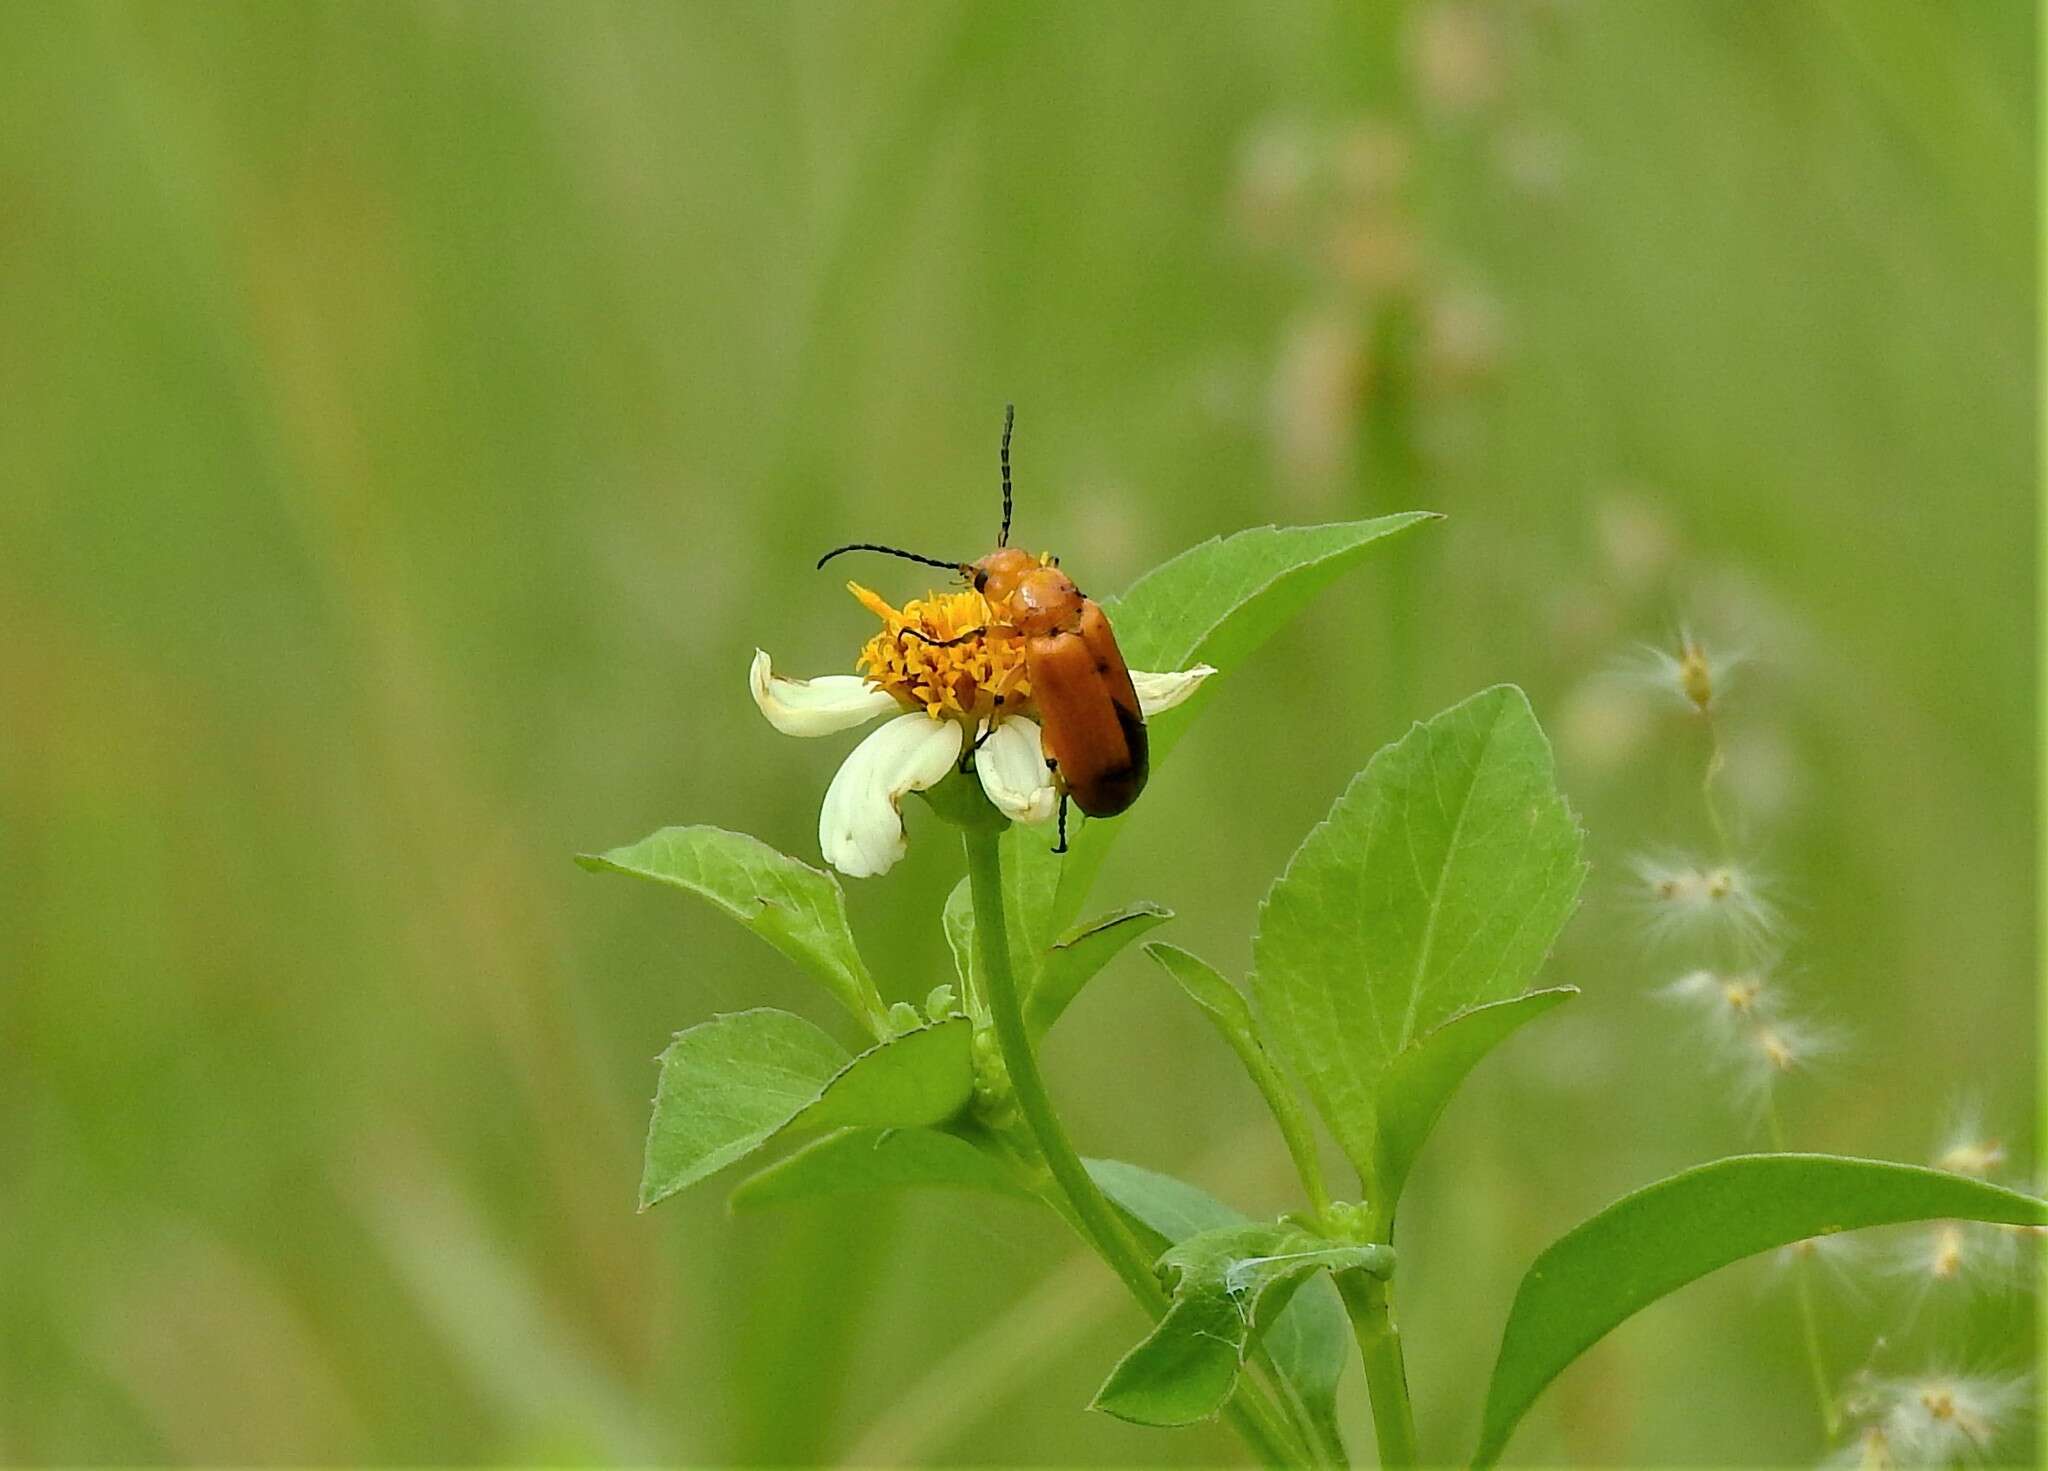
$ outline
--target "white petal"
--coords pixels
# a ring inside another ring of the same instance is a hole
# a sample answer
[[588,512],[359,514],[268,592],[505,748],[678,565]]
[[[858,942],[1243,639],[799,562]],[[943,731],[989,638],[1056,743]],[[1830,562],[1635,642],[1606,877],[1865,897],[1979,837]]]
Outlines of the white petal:
[[774,676],[769,655],[757,649],[750,670],[750,688],[758,707],[778,732],[796,736],[823,736],[858,726],[901,707],[892,696],[857,675],[829,675],[808,681]]
[[1057,812],[1058,795],[1050,780],[1038,724],[1024,717],[1010,717],[996,726],[976,752],[975,766],[985,792],[993,804],[1013,821],[1029,824],[1048,822]]
[[1217,672],[1213,667],[1203,664],[1184,671],[1161,673],[1132,670],[1131,677],[1144,717],[1148,719],[1180,704],[1190,697],[1206,679]]
[[824,858],[841,872],[854,878],[884,874],[907,850],[899,802],[906,794],[933,786],[951,771],[961,752],[963,733],[958,722],[934,720],[922,713],[908,713],[886,723],[864,739],[840,766],[825,795],[820,818],[820,843]]

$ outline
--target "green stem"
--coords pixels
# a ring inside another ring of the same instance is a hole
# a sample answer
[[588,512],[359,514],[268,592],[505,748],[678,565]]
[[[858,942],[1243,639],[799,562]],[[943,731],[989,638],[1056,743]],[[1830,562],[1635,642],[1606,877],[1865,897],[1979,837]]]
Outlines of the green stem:
[[1420,1463],[1399,1332],[1392,1315],[1387,1283],[1358,1268],[1336,1274],[1337,1284],[1357,1339],[1366,1378],[1381,1466],[1386,1467],[1413,1467]]
[[[967,826],[963,833],[986,997],[1012,1091],[1027,1125],[1077,1229],[1155,1320],[1165,1315],[1170,1301],[1144,1253],[1086,1170],[1059,1121],[1040,1073],[1013,975],[1003,906],[999,826]],[[1310,1458],[1302,1443],[1269,1402],[1242,1382],[1225,1411],[1233,1427],[1263,1464],[1275,1467],[1307,1464]]]
[[1724,818],[1717,792],[1717,783],[1726,768],[1725,751],[1720,741],[1718,727],[1709,714],[1705,720],[1710,753],[1704,769],[1701,785],[1702,801],[1720,857],[1724,862],[1732,859],[1733,851],[1729,828]]
[[1802,1321],[1806,1352],[1824,1430],[1830,1443],[1841,1433],[1841,1419],[1829,1379],[1811,1284],[1811,1253],[1802,1253],[1794,1263],[1795,1292]]
[[[1801,1321],[1805,1352],[1820,1416],[1827,1439],[1832,1442],[1840,1432],[1842,1423],[1824,1353],[1816,1306],[1811,1284],[1811,1249],[1798,1253],[1792,1264],[1795,1296]],[[1767,1100],[1766,1118],[1770,1140],[1774,1151],[1786,1152],[1786,1136],[1775,1099],[1774,1095]]]

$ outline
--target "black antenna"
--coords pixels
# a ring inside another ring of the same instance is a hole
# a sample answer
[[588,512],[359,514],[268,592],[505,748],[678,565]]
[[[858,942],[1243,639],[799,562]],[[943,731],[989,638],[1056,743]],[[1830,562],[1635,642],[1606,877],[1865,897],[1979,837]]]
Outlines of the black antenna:
[[828,552],[817,561],[816,567],[821,568],[830,560],[844,553],[859,551],[868,551],[890,555],[913,562],[950,571],[961,571],[965,564],[926,557],[893,547],[869,543],[855,543],[841,546]]
[[1016,408],[1012,404],[1006,404],[1000,454],[1003,508],[1001,528],[997,547],[1006,547],[1010,528],[1012,511],[1012,492],[1010,458],[1010,446]]

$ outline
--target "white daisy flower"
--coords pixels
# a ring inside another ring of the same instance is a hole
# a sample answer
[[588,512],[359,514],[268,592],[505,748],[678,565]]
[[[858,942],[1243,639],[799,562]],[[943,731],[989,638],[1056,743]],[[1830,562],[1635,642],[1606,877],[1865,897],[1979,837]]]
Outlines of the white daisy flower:
[[[850,878],[885,874],[908,850],[900,806],[905,795],[933,787],[955,769],[973,769],[991,803],[1012,821],[1039,825],[1057,816],[1060,792],[1035,719],[1022,638],[993,620],[987,600],[975,590],[931,594],[897,609],[863,586],[849,583],[849,590],[886,625],[864,647],[856,663],[862,673],[799,680],[777,675],[767,652],[756,650],[750,671],[750,691],[763,714],[779,732],[800,737],[836,734],[894,714],[853,749],[829,785],[821,808],[819,836],[825,861]],[[1148,719],[1185,701],[1215,669],[1205,665],[1171,673],[1130,672],[1142,713]]]

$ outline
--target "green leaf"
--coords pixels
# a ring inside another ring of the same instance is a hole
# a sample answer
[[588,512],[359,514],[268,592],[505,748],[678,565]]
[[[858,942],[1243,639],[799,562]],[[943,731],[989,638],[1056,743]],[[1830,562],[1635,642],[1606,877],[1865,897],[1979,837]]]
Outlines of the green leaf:
[[907,1032],[860,1054],[830,1081],[820,1096],[791,1118],[786,1128],[805,1130],[864,1126],[909,1127],[944,1123],[962,1111],[972,1097],[971,1024],[965,1017],[956,1017]]
[[1494,1369],[1474,1466],[1491,1466],[1538,1393],[1577,1356],[1640,1309],[1711,1271],[1755,1253],[1843,1230],[1928,1219],[1965,1219],[2020,1225],[2048,1225],[2048,1202],[1957,1174],[1889,1162],[1811,1154],[1733,1156],[1685,1171],[1625,1197],[1550,1244],[1528,1269],[1512,1305]]
[[[1121,652],[1131,668],[1164,672],[1209,662],[1222,672],[1184,705],[1149,723],[1150,764],[1154,777],[1197,713],[1246,659],[1321,591],[1385,539],[1437,516],[1427,512],[1411,512],[1352,522],[1302,527],[1260,527],[1198,544],[1142,576],[1121,596],[1102,600]],[[1011,925],[1044,937],[1075,921],[1121,823],[1091,821],[1074,814],[1068,855],[1052,855],[1050,838],[1043,830],[1014,827],[1003,836],[1005,875],[1017,873],[1031,891],[1051,894],[1049,914],[1011,913]]]
[[787,1012],[765,1008],[723,1015],[678,1034],[660,1058],[659,1080],[645,1152],[639,1207],[646,1208],[755,1150],[814,1100],[849,1061],[846,1051],[812,1023]]
[[1243,1332],[1235,1306],[1222,1298],[1202,1296],[1174,1302],[1149,1336],[1123,1356],[1089,1406],[1135,1424],[1166,1427],[1186,1425],[1212,1417],[1231,1396],[1240,1373]]
[[1002,868],[1005,914],[1020,993],[1027,996],[1037,984],[1044,956],[1069,920],[1055,917],[1055,900],[1064,870],[1062,857],[1051,852],[1057,836],[1049,826],[1031,827],[1013,823],[1002,835]]
[[[1349,1321],[1333,1282],[1314,1281],[1290,1300],[1263,1339],[1284,1392],[1296,1400],[1323,1434],[1326,1445],[1341,1454],[1342,1440],[1337,1428],[1336,1389],[1353,1350]],[[1089,1159],[1083,1162],[1097,1185],[1155,1253],[1202,1233],[1251,1223],[1250,1218],[1197,1187],[1170,1176],[1117,1160]]]
[[1276,1378],[1282,1392],[1295,1402],[1316,1431],[1331,1465],[1347,1465],[1336,1400],[1342,1375],[1356,1350],[1352,1329],[1333,1280],[1309,1280],[1296,1294],[1262,1337],[1263,1348],[1278,1371]]
[[1205,541],[1144,574],[1121,595],[1102,602],[1130,666],[1166,672],[1206,661],[1224,668],[1236,664],[1293,617],[1325,586],[1356,563],[1373,543],[1420,523],[1440,518],[1433,512],[1408,512],[1359,521],[1300,527],[1260,527]]
[[1503,1001],[1491,1002],[1460,1012],[1404,1049],[1389,1062],[1378,1085],[1377,1180],[1381,1198],[1390,1206],[1398,1200],[1411,1167],[1456,1088],[1481,1059],[1521,1025],[1579,993],[1576,987],[1561,987],[1532,992]]
[[1184,949],[1165,943],[1148,944],[1145,953],[1166,971],[1242,1055],[1247,1049],[1261,1050],[1256,1022],[1244,996],[1214,968]]
[[1130,1222],[1139,1227],[1155,1253],[1192,1236],[1218,1228],[1249,1223],[1252,1219],[1193,1185],[1176,1178],[1118,1160],[1085,1158],[1084,1164],[1095,1183]]
[[1148,955],[1163,968],[1210,1019],[1236,1054],[1273,1114],[1312,1198],[1322,1199],[1324,1189],[1316,1142],[1295,1093],[1266,1050],[1249,1005],[1238,989],[1201,959],[1178,947],[1156,942],[1145,947]]
[[811,1198],[907,1187],[931,1187],[973,1189],[1033,1198],[1031,1191],[997,1160],[956,1135],[923,1128],[855,1128],[826,1135],[746,1178],[733,1192],[728,1202],[735,1211],[760,1208]]
[[1335,1243],[1287,1222],[1257,1222],[1219,1227],[1188,1238],[1166,1252],[1156,1264],[1174,1296],[1173,1304],[1150,1335],[1121,1360],[1096,1396],[1094,1407],[1135,1423],[1158,1426],[1183,1425],[1210,1418],[1221,1409],[1232,1392],[1251,1342],[1271,1321],[1305,1279],[1318,1272],[1362,1268],[1384,1276],[1391,1268],[1391,1250],[1385,1246]]
[[1380,1078],[1399,1053],[1462,1010],[1514,996],[1526,987],[1572,909],[1585,871],[1578,825],[1554,786],[1550,749],[1521,690],[1502,685],[1474,696],[1377,753],[1298,850],[1260,908],[1253,987],[1269,1043],[1304,1083],[1377,1202],[1375,1167]]
[[908,1127],[944,1122],[963,1110],[972,1094],[971,1024],[963,1017],[907,1032],[851,1058],[812,1024],[782,1011],[758,1010],[727,1016],[680,1034],[663,1056],[640,1193],[643,1209],[731,1163],[784,1132],[863,1126]]
[[[1053,894],[1058,878],[1057,859],[1049,863],[1019,856],[1027,848],[1048,846],[1054,840],[1046,830],[1013,825],[1002,835],[1004,904],[1013,976],[1021,995],[1028,999],[1037,987],[1052,941],[1049,927]],[[972,998],[986,996],[975,941],[971,889],[964,876],[950,893],[941,920],[956,967]]]
[[1046,954],[1037,982],[1024,1002],[1025,1018],[1034,1038],[1042,1037],[1056,1022],[1083,987],[1125,947],[1172,917],[1172,911],[1152,903],[1137,903],[1070,929]]
[[617,872],[673,886],[705,898],[820,979],[847,1010],[878,1035],[886,1035],[886,1011],[856,947],[847,918],[844,895],[836,879],[745,835],[707,826],[665,828],[635,844],[597,855],[578,855],[578,863],[591,872]]

